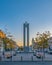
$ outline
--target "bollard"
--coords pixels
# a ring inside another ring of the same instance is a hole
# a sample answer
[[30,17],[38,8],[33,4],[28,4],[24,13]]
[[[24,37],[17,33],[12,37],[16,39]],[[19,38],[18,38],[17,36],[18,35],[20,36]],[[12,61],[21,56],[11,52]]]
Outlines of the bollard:
[[2,61],[2,57],[0,55],[0,61]]
[[42,55],[42,60],[43,62],[44,58]]
[[31,56],[32,62],[33,60],[33,56]]
[[21,55],[21,61],[23,61],[23,57]]

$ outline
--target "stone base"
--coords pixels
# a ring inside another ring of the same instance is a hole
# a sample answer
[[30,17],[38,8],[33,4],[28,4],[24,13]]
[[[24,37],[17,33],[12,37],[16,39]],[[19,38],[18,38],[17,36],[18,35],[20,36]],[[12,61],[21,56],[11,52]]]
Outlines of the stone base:
[[24,47],[24,52],[29,52],[29,47]]

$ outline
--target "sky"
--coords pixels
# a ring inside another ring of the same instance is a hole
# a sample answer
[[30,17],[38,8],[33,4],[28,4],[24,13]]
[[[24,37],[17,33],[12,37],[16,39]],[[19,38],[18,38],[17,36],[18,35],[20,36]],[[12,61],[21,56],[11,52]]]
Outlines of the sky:
[[[11,33],[14,37],[17,42],[18,42],[18,41],[23,42],[23,24],[26,20],[29,24],[30,31],[29,29],[30,37],[30,42],[34,36],[35,39],[35,37],[37,32],[39,32],[50,31],[52,34],[52,0],[0,0],[0,29],[1,29],[6,32],[6,27],[7,29],[7,31]],[[19,44],[21,43],[17,43]]]

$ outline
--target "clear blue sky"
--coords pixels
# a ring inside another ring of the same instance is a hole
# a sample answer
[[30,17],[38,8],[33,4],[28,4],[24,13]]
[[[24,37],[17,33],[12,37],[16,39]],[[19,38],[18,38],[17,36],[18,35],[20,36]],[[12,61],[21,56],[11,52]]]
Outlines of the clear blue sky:
[[0,0],[0,29],[5,30],[5,26],[7,25],[8,31],[12,33],[10,34],[13,34],[17,41],[20,40],[22,40],[23,36],[23,23],[26,21],[30,23],[30,39],[33,37],[35,37],[36,33],[39,32],[47,31],[48,29],[52,34],[52,0]]

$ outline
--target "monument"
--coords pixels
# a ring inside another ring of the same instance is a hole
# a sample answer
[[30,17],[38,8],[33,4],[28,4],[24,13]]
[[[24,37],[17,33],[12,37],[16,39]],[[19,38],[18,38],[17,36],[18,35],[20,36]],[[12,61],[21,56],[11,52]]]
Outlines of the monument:
[[25,22],[23,25],[23,38],[24,48],[24,52],[29,52],[29,23]]

